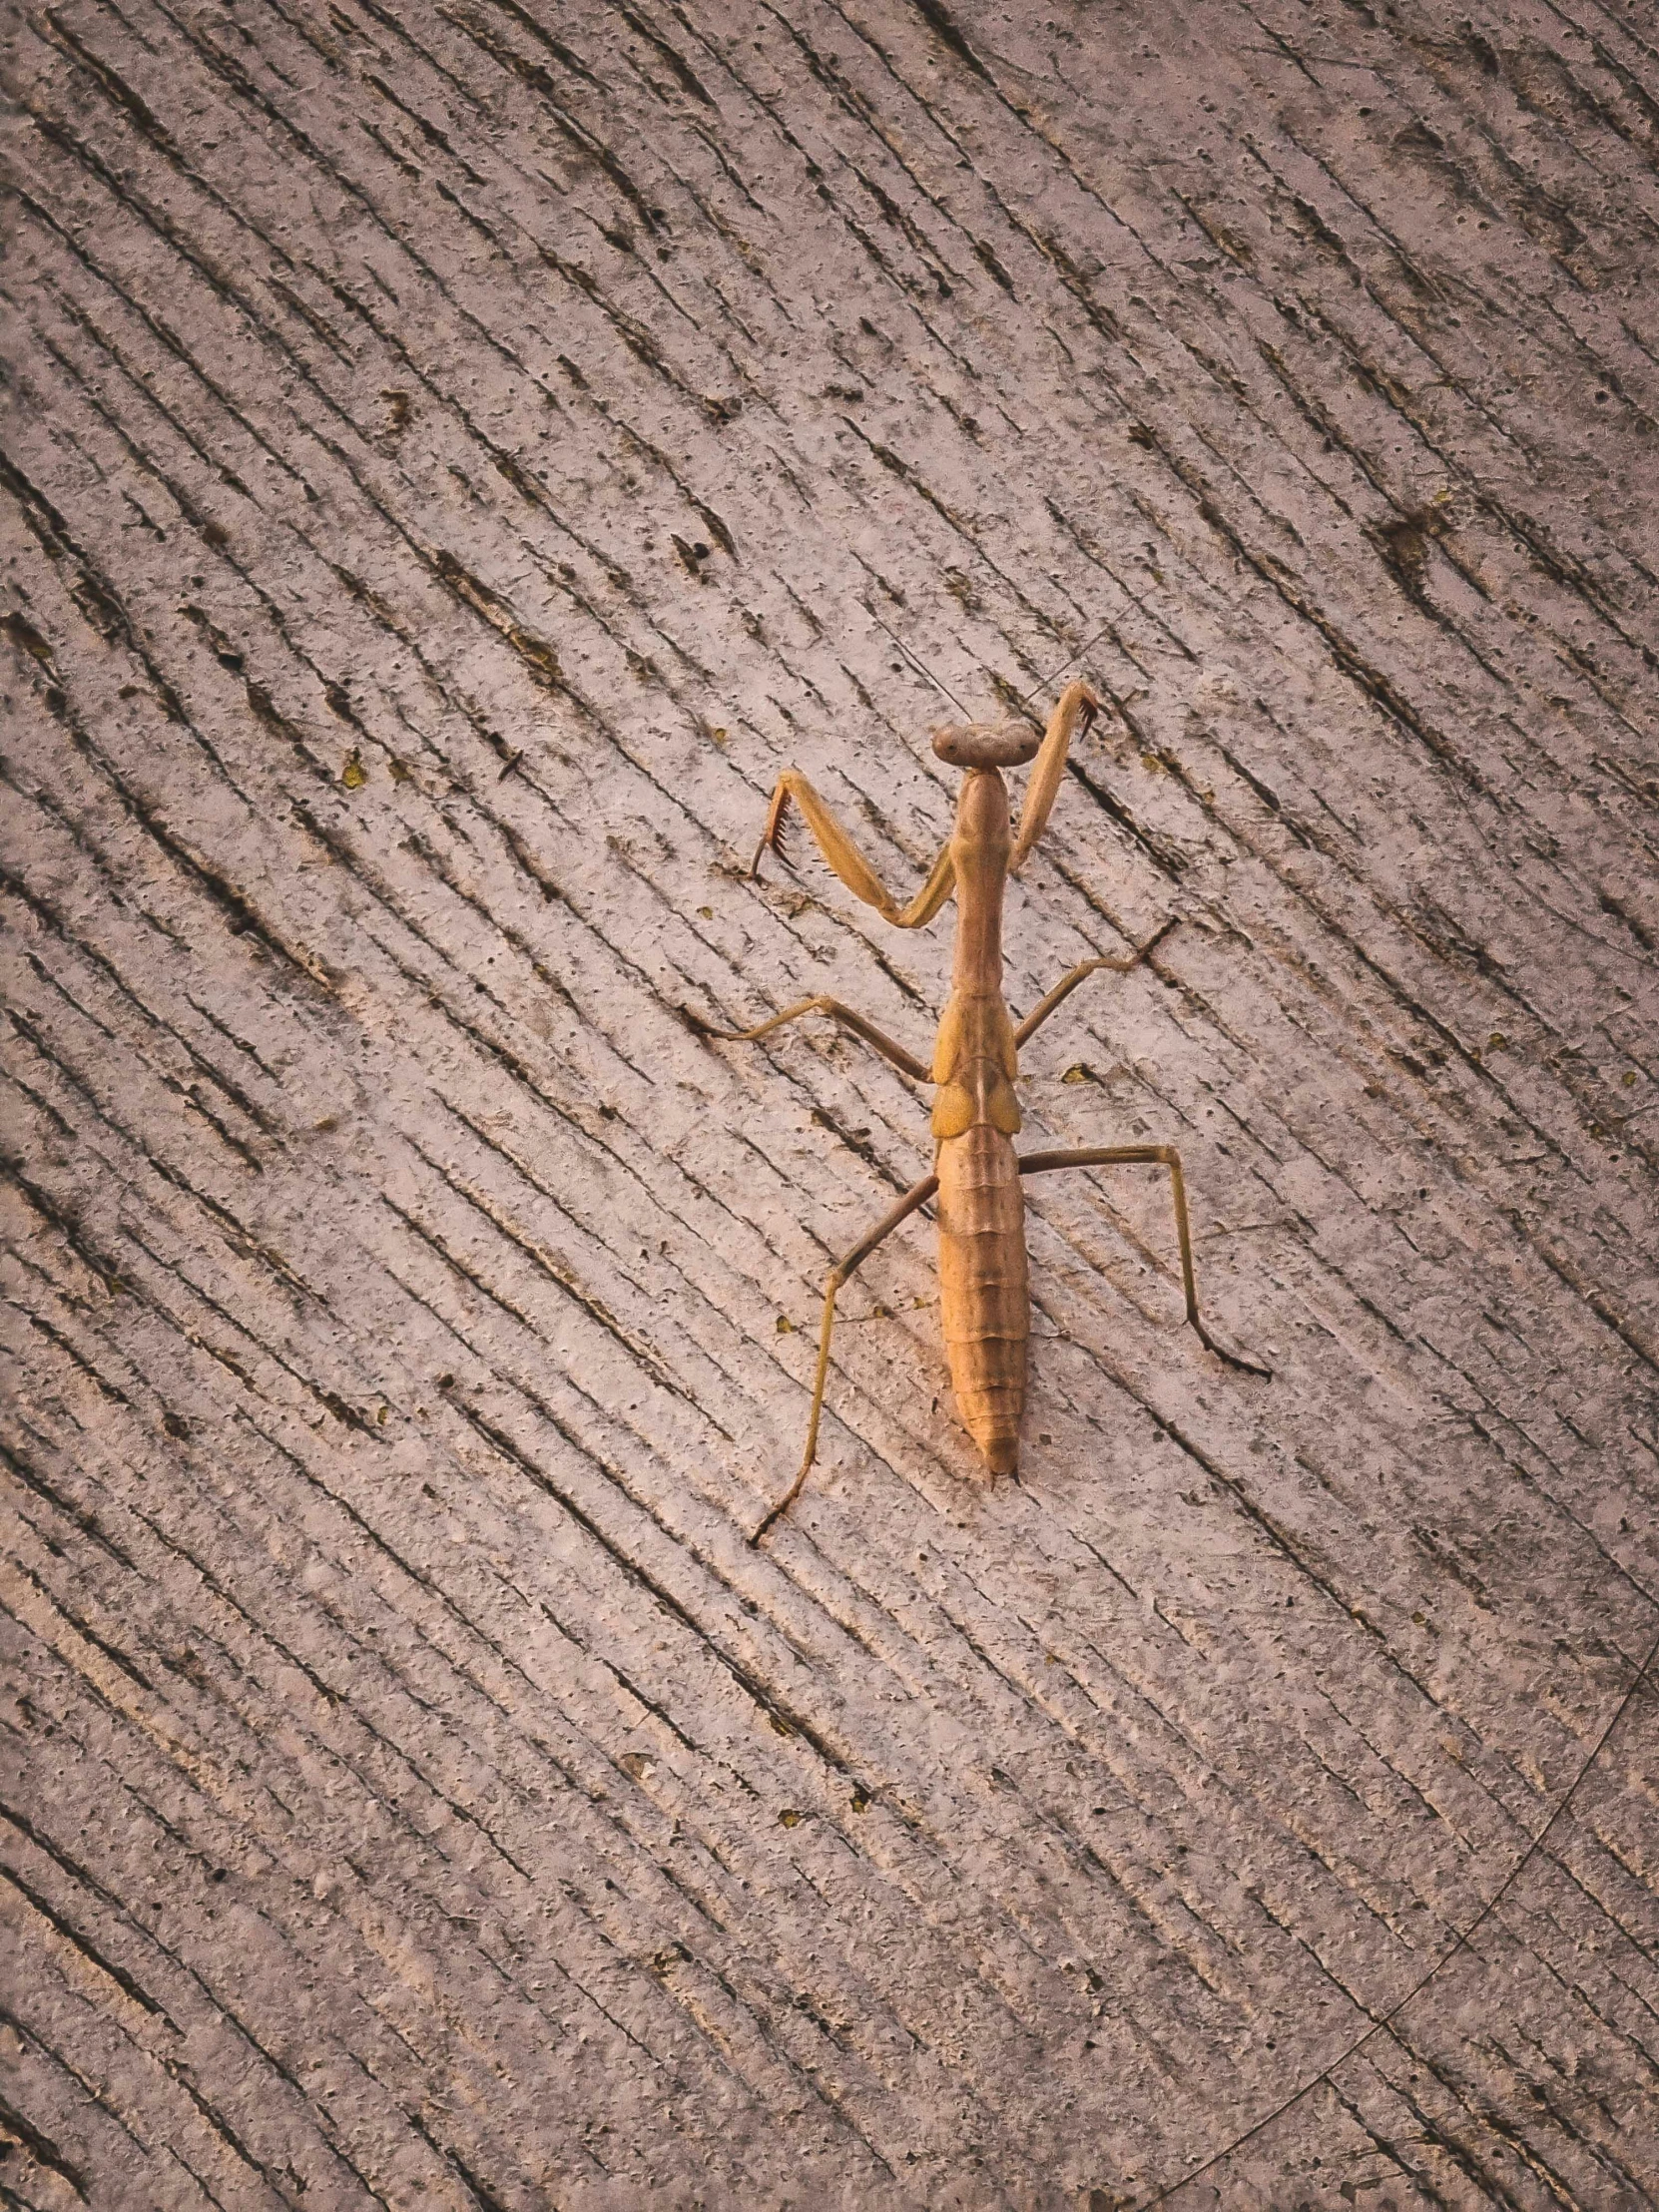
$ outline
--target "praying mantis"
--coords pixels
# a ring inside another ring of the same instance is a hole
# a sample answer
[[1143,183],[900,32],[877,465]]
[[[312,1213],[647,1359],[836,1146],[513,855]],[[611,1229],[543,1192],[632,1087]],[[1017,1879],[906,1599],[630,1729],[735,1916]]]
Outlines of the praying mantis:
[[[1170,1174],[1187,1321],[1206,1348],[1234,1369],[1270,1380],[1270,1370],[1227,1350],[1211,1336],[1199,1314],[1183,1168],[1177,1149],[1161,1144],[1094,1146],[1017,1155],[1012,1141],[1023,1123],[1015,1089],[1019,1050],[1080,983],[1097,971],[1127,972],[1139,966],[1179,923],[1173,917],[1127,957],[1091,957],[1067,972],[1016,1027],[1002,992],[1002,916],[1006,883],[1018,871],[1047,827],[1074,739],[1087,732],[1101,704],[1080,680],[1065,688],[1040,739],[1027,724],[955,725],[932,733],[937,757],[964,772],[953,829],[920,890],[902,907],[893,899],[830,808],[798,769],[780,776],[750,873],[756,878],[768,849],[779,850],[790,807],[798,809],[829,866],[851,892],[898,929],[921,928],[955,895],[958,913],[952,980],[928,1066],[844,1003],[827,995],[808,998],[747,1030],[719,1030],[686,1009],[693,1026],[712,1041],[754,1042],[811,1013],[827,1014],[865,1041],[904,1074],[936,1089],[931,1118],[936,1164],[830,1270],[805,1452],[796,1479],[748,1540],[756,1546],[798,1497],[816,1460],[838,1293],[861,1265],[901,1224],[936,1197],[941,1324],[957,1409],[992,1475],[1016,1473],[1026,1389],[1030,1311],[1022,1178],[1055,1170],[1129,1164],[1162,1165]],[[1035,761],[1016,832],[1001,771]]]

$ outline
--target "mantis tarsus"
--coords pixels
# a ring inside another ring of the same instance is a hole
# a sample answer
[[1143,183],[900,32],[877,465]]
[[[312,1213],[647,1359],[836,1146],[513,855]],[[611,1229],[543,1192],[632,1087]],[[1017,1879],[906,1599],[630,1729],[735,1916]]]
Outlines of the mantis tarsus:
[[[896,903],[806,776],[792,769],[780,777],[750,875],[780,838],[790,807],[798,808],[827,862],[849,890],[898,928],[918,928],[931,920],[954,893],[958,908],[952,983],[928,1067],[857,1012],[829,996],[810,997],[746,1031],[722,1031],[691,1015],[702,1034],[722,1041],[755,1042],[808,1013],[825,1012],[865,1040],[906,1076],[937,1086],[930,1127],[936,1143],[935,1166],[836,1264],[828,1279],[805,1454],[795,1481],[748,1540],[757,1544],[799,1494],[816,1459],[838,1290],[891,1232],[936,1196],[943,1333],[958,1411],[992,1473],[1014,1473],[1025,1394],[1030,1316],[1021,1177],[1061,1168],[1132,1164],[1162,1165],[1170,1173],[1187,1320],[1205,1346],[1230,1366],[1266,1378],[1271,1372],[1214,1341],[1199,1315],[1182,1165],[1174,1147],[1148,1144],[1092,1147],[1016,1155],[1012,1141],[1022,1122],[1015,1091],[1019,1048],[1086,977],[1100,971],[1127,972],[1141,963],[1177,924],[1173,918],[1127,957],[1095,957],[1076,966],[1015,1026],[1002,995],[1001,923],[1006,880],[1019,869],[1048,823],[1074,736],[1087,730],[1100,705],[1085,683],[1073,682],[1058,700],[1041,741],[1024,724],[953,726],[933,733],[934,753],[965,772],[953,830],[922,887],[906,906]],[[1000,770],[1035,761],[1016,833]]]

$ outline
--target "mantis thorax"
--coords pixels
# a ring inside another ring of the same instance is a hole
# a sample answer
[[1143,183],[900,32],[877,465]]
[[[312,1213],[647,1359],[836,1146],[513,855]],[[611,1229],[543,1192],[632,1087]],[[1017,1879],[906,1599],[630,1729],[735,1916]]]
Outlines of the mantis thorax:
[[939,1087],[931,1120],[932,1135],[942,1141],[959,1136],[978,1123],[1012,1136],[1022,1123],[1013,1087],[1017,1066],[1012,1024],[1002,996],[1001,919],[1012,840],[1008,796],[1001,775],[993,768],[974,768],[964,777],[950,847],[958,912],[952,988],[937,1034],[932,1074]]

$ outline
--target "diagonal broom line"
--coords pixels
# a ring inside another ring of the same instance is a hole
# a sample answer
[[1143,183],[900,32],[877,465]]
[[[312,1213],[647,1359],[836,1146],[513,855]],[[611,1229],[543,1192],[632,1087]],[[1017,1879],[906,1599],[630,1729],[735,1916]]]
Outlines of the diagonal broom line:
[[1659,1654],[1659,1640],[1657,1636],[1575,1778],[1493,1896],[1416,1984],[1342,2053],[1239,2136],[1194,2169],[1141,2202],[1135,2212],[1150,2212],[1266,2130],[1311,2091],[1324,2083],[1380,2032],[1387,2028],[1441,1970],[1468,1946],[1475,1933],[1494,1911],[1542,1847],[1552,1829],[1564,1813],[1625,1714]]

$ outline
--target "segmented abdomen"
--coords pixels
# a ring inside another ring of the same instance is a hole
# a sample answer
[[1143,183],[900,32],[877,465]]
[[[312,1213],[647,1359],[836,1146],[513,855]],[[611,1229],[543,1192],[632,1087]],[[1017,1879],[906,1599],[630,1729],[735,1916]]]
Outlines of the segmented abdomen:
[[1026,1390],[1029,1303],[1022,1192],[1014,1147],[1008,1137],[982,1121],[939,1146],[937,1214],[943,1335],[959,1413],[993,1473],[1013,1472],[1018,1464],[1018,1434]]

